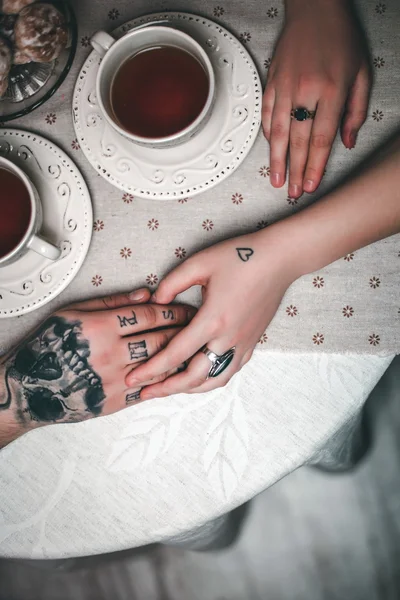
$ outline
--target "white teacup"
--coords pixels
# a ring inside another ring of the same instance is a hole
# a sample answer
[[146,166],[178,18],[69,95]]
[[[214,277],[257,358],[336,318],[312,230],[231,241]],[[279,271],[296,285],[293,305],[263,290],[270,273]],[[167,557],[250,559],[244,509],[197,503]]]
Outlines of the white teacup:
[[[99,105],[104,116],[110,125],[119,133],[134,142],[141,145],[155,148],[159,148],[175,146],[183,143],[200,131],[210,116],[213,107],[215,95],[215,76],[211,62],[201,45],[186,33],[168,26],[148,26],[142,28],[134,29],[118,40],[103,31],[96,32],[91,39],[92,46],[103,58],[97,76],[96,92]],[[186,128],[170,136],[154,138],[141,137],[133,134],[122,128],[116,120],[111,103],[111,94],[114,78],[125,61],[143,50],[159,46],[172,46],[186,51],[198,60],[203,67],[208,77],[209,85],[207,100],[202,110],[195,120]]]
[[50,260],[56,260],[60,257],[61,253],[60,249],[43,239],[38,233],[42,225],[42,205],[37,191],[33,184],[24,172],[12,162],[4,158],[0,158],[0,169],[6,169],[18,177],[24,184],[28,191],[31,205],[31,211],[29,224],[27,229],[23,236],[14,248],[7,254],[0,258],[0,268],[8,265],[18,260],[30,250],[35,252]]

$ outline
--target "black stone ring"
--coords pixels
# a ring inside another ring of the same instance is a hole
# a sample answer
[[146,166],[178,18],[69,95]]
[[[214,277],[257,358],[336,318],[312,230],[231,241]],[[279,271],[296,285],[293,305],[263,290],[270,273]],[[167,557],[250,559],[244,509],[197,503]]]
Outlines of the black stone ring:
[[301,107],[300,108],[292,109],[291,112],[291,118],[296,120],[299,121],[304,121],[308,119],[314,119],[316,113],[315,109],[314,111],[310,111],[305,108]]
[[226,352],[221,355],[218,355],[210,350],[206,345],[201,350],[207,357],[211,361],[212,365],[208,373],[207,378],[214,378],[221,374],[231,363],[234,357],[235,353],[235,347],[231,348]]

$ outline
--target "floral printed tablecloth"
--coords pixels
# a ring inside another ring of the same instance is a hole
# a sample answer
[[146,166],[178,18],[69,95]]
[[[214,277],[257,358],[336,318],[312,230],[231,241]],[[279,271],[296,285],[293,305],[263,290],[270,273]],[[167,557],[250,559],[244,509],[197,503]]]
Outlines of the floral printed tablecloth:
[[[89,255],[78,277],[58,299],[42,310],[13,323],[0,323],[0,352],[5,330],[10,341],[48,312],[70,300],[146,285],[154,289],[165,273],[196,251],[227,237],[259,229],[302,208],[314,199],[306,194],[299,200],[288,199],[287,189],[275,190],[269,183],[269,148],[261,132],[249,156],[234,174],[215,188],[194,198],[151,202],[119,191],[97,174],[84,157],[73,128],[70,106],[76,75],[90,51],[90,35],[99,28],[110,30],[139,15],[168,9],[195,12],[219,21],[239,37],[255,59],[264,84],[275,41],[281,28],[284,14],[283,3],[279,0],[241,2],[236,0],[223,3],[210,0],[164,1],[146,0],[85,1],[75,3],[80,26],[79,47],[72,73],[53,99],[28,117],[16,122],[17,126],[35,130],[53,140],[69,153],[83,171],[92,193],[94,208],[93,239]],[[343,258],[320,272],[303,277],[290,288],[274,320],[260,341],[260,348],[291,351],[393,354],[400,350],[400,236],[395,236]],[[400,125],[398,98],[400,86],[398,59],[400,55],[400,36],[390,36],[390,28],[400,21],[400,5],[394,0],[383,3],[372,0],[361,0],[358,6],[371,43],[375,80],[368,118],[361,132],[355,149],[349,152],[337,139],[319,194],[327,190],[348,172]],[[184,298],[198,303],[200,298],[193,291]]]
[[[42,558],[83,555],[127,548],[162,540],[197,527],[229,511],[322,452],[336,433],[335,446],[350,437],[366,398],[392,360],[377,354],[396,354],[400,347],[400,303],[397,284],[400,262],[400,236],[395,237],[345,257],[323,271],[303,278],[293,285],[250,362],[225,389],[206,395],[169,397],[168,402],[156,400],[101,419],[76,425],[46,427],[21,438],[0,453],[0,555]],[[38,311],[19,318],[0,321],[0,354],[51,311],[73,300],[147,285],[154,289],[164,274],[192,253],[223,238],[262,227],[305,206],[312,198],[289,201],[286,190],[274,190],[269,183],[269,149],[261,133],[249,157],[230,179],[199,197],[162,202],[149,202],[119,191],[102,179],[86,161],[74,132],[70,108],[74,82],[89,51],[89,38],[96,29],[112,29],[137,15],[168,9],[195,12],[219,21],[238,35],[254,57],[265,82],[273,47],[283,21],[282,0],[167,0],[73,0],[80,26],[79,48],[72,72],[52,101],[15,125],[39,132],[65,149],[80,167],[91,189],[94,207],[93,239],[89,254],[76,280],[55,300]],[[363,0],[358,3],[370,38],[376,79],[368,120],[361,133],[355,150],[348,152],[337,141],[320,191],[327,190],[400,124],[398,107],[400,39],[397,32],[400,10],[397,0]],[[198,301],[195,293],[188,293],[185,300]]]

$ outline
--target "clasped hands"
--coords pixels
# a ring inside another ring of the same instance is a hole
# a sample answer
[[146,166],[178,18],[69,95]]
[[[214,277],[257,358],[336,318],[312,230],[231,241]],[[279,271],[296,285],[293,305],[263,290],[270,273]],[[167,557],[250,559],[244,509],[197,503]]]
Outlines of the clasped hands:
[[[287,287],[298,275],[290,266],[291,248],[282,249],[281,256],[266,266],[263,255],[273,251],[280,233],[271,227],[271,235],[261,237],[261,232],[228,240],[194,255],[167,276],[152,297],[148,289],[73,304],[51,315],[40,327],[17,346],[0,364],[0,414],[8,423],[8,441],[24,432],[46,424],[76,422],[112,413],[151,398],[180,393],[201,393],[224,385],[250,358],[257,341],[276,311]],[[206,344],[218,355],[235,346],[235,354],[227,369],[214,378],[208,378],[211,364],[209,358],[199,351]],[[183,304],[171,304],[178,294],[194,285],[203,286],[203,304],[199,310]]]

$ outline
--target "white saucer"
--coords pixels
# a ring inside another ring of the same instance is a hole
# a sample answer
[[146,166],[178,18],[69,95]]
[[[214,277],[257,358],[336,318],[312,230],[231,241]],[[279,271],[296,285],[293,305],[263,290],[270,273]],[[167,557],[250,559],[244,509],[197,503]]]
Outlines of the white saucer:
[[114,131],[100,113],[95,90],[97,73],[101,59],[94,50],[85,63],[78,77],[73,100],[73,115],[76,134],[82,149],[92,166],[108,181],[124,191],[140,197],[162,200],[195,195],[218,184],[229,176],[245,158],[255,141],[261,123],[262,93],[261,82],[255,65],[248,53],[236,38],[221,26],[207,19],[186,13],[165,13],[150,15],[133,20],[115,30],[114,35],[119,38],[130,29],[155,23],[169,23],[189,34],[199,42],[207,52],[215,70],[217,95],[213,113],[205,128],[196,136],[184,144],[174,148],[164,149],[145,148],[134,144]]
[[78,169],[68,156],[52,143],[37,135],[22,130],[8,129],[0,129],[0,155],[12,161],[25,171],[36,187],[41,198],[43,209],[43,225],[41,232],[45,238],[62,249],[61,257],[55,263],[29,250],[19,261],[0,269],[0,318],[16,316],[29,312],[45,304],[56,297],[71,282],[78,272],[87,254],[92,234],[92,206],[88,189]]

